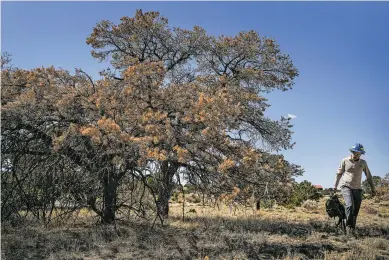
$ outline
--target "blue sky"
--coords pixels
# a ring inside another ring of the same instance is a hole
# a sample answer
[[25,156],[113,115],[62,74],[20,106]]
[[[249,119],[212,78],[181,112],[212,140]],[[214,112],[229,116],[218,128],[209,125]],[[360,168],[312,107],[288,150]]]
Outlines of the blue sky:
[[212,35],[233,35],[240,31],[253,29],[261,35],[274,38],[280,45],[281,50],[290,55],[300,74],[292,91],[284,92],[275,92],[267,95],[272,106],[266,111],[269,117],[276,119],[283,115],[292,114],[297,116],[293,121],[293,139],[296,143],[295,149],[283,152],[288,160],[304,167],[306,172],[299,181],[306,179],[315,184],[332,187],[336,170],[342,158],[348,156],[348,148],[356,142],[360,142],[365,146],[367,153],[364,157],[368,163],[373,175],[384,176],[389,171],[389,2],[1,2],[1,38],[2,50],[13,54],[13,64],[26,69],[37,67],[55,65],[72,71],[76,68],[81,68],[97,78],[98,71],[107,67],[107,63],[100,64],[90,56],[90,48],[85,42],[95,24],[103,19],[118,23],[121,16],[133,16],[136,9],[141,8],[145,11],[158,11],[169,20],[170,26],[177,26],[190,29],[195,25],[203,26]]

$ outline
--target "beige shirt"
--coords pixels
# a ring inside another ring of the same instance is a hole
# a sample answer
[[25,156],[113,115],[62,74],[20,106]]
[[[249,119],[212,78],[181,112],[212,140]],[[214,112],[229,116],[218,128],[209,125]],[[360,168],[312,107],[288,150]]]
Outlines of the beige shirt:
[[351,156],[346,158],[342,160],[337,172],[337,182],[339,181],[338,177],[341,177],[338,187],[346,186],[352,189],[361,189],[362,176],[362,172],[364,172],[367,178],[367,179],[372,178],[371,174],[366,161],[362,159],[360,159],[357,161],[352,160]]

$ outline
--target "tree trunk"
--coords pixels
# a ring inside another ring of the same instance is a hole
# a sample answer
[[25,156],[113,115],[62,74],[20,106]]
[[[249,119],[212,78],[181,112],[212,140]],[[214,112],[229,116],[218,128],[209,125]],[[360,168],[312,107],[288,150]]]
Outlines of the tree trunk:
[[172,193],[173,187],[173,177],[175,174],[178,168],[178,166],[171,162],[165,161],[163,161],[161,165],[161,181],[160,186],[158,191],[157,212],[159,216],[163,218],[163,219],[168,218],[169,208],[169,200]]
[[103,197],[104,201],[102,213],[102,222],[108,224],[112,224],[115,220],[116,205],[117,193],[117,179],[114,171],[105,170],[103,178]]
[[260,200],[259,198],[256,202],[256,210],[259,211],[260,209]]

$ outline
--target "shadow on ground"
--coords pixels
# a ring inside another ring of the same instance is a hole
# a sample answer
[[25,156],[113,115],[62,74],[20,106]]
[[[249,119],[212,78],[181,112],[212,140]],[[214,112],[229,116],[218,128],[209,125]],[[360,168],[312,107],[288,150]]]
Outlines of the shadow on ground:
[[[46,230],[36,226],[12,227],[3,224],[2,231],[2,259],[117,259],[204,259],[205,255],[212,259],[234,259],[282,259],[288,257],[295,259],[323,259],[328,252],[344,252],[350,249],[346,244],[349,240],[335,228],[332,222],[323,222],[295,223],[279,220],[271,220],[257,218],[235,219],[217,217],[213,218],[194,216],[186,219],[186,224],[193,224],[191,228],[184,228],[177,218],[171,218],[169,223],[175,223],[167,226],[156,226],[152,229],[150,223],[132,222],[122,223],[115,226],[88,226],[80,228],[54,229]],[[389,240],[388,230],[384,228],[374,227],[362,227],[359,231],[360,235],[359,239],[370,237],[378,237]],[[344,242],[344,243],[337,243],[333,241]],[[383,249],[387,248],[384,243]],[[388,259],[384,257],[379,259]]]

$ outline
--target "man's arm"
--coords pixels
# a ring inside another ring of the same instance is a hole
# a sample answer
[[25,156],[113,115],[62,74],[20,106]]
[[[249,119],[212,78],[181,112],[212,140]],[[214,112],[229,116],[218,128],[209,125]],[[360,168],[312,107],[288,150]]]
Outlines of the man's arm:
[[365,174],[368,182],[371,188],[372,194],[374,197],[375,193],[375,189],[373,180],[372,175],[368,167],[367,163],[366,162],[364,169]]
[[335,180],[334,189],[336,190],[339,184],[339,182],[342,176],[345,171],[345,164],[344,160],[342,160],[340,165],[337,171]]

